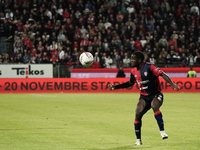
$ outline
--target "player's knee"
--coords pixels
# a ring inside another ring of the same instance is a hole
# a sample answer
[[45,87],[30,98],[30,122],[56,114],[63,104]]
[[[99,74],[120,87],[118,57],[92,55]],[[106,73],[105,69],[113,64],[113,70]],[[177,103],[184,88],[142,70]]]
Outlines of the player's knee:
[[142,111],[138,111],[137,113],[136,111],[136,120],[140,120],[141,119],[143,115]]
[[152,102],[151,107],[153,110],[154,111],[155,111],[159,110],[160,106],[161,105],[157,105],[153,103]]

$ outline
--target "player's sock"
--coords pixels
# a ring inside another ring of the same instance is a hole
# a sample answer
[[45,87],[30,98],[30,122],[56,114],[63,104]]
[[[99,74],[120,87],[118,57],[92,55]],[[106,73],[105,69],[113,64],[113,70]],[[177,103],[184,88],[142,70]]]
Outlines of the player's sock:
[[142,121],[140,120],[141,121],[135,120],[134,123],[135,131],[136,137],[137,139],[141,139],[141,131]]
[[160,131],[164,131],[164,124],[162,114],[160,110],[159,110],[155,112],[154,111],[155,120],[156,118]]

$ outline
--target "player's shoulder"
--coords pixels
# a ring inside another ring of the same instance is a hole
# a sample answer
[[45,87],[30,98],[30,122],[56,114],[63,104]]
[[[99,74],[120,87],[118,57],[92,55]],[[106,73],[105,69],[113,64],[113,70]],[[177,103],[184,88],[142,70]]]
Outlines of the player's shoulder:
[[144,68],[150,69],[152,65],[151,63],[147,62],[144,63]]
[[133,67],[131,70],[131,73],[133,74],[135,74],[133,73],[137,71],[137,67]]
[[133,67],[131,70],[131,73],[133,71],[137,71],[137,67]]

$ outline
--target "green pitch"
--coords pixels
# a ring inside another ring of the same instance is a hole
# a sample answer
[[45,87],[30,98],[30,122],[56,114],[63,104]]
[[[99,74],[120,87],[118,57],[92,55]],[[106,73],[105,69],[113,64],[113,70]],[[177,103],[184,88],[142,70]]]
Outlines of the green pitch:
[[172,94],[168,93],[164,93],[164,103],[161,109],[164,119],[166,132],[169,136],[170,139],[162,140],[160,136],[158,127],[152,111],[151,109],[143,118],[142,135],[143,145],[139,146],[133,146],[136,140],[133,126],[135,111],[135,107],[138,101],[139,93],[135,94],[120,94],[122,93],[110,94],[1,94],[0,105],[0,150],[126,150],[130,149],[151,150],[200,150],[200,93],[176,93]]

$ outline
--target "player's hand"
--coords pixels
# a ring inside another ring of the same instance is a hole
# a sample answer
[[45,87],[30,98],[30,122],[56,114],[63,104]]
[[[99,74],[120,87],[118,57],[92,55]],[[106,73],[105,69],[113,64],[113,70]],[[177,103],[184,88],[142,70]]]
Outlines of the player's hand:
[[115,89],[113,84],[109,84],[108,87],[110,90],[114,90]]
[[178,91],[179,89],[180,91],[180,88],[177,84],[173,83],[171,86],[173,89]]

